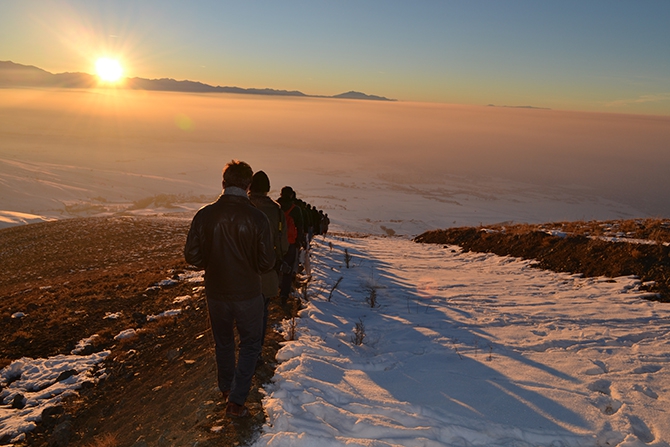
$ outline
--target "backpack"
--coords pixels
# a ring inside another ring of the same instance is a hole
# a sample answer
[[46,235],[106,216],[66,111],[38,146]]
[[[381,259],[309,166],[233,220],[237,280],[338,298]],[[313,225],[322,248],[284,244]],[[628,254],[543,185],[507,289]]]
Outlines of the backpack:
[[295,207],[295,204],[293,204],[288,211],[284,211],[286,222],[286,228],[288,239],[289,244],[295,244],[297,240],[298,230],[294,220],[290,213]]

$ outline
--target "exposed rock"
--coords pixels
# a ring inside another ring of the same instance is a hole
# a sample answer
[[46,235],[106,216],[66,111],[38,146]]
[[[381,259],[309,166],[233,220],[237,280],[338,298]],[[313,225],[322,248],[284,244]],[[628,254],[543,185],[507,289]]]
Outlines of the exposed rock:
[[25,406],[26,402],[26,398],[21,394],[17,394],[13,399],[10,405],[12,409],[13,408],[18,409],[23,409]]
[[68,446],[73,434],[72,426],[72,422],[69,417],[66,417],[65,420],[59,423],[55,427],[48,443],[48,447],[64,447]]
[[79,373],[76,370],[72,369],[70,370],[64,371],[60,373],[56,380],[58,382],[64,381],[65,380]]

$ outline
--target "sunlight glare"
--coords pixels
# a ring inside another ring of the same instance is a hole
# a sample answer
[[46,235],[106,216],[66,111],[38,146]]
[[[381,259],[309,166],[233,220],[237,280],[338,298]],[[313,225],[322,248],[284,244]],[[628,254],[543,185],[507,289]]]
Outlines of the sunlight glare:
[[122,68],[120,64],[117,60],[108,58],[99,58],[96,62],[96,72],[102,81],[109,82],[115,82],[119,81],[121,77],[123,72]]

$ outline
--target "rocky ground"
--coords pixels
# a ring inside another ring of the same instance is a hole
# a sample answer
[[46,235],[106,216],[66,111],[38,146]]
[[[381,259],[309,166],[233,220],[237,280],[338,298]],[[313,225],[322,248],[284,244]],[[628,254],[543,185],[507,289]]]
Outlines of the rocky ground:
[[[266,419],[262,409],[260,387],[274,375],[274,357],[282,338],[276,331],[269,331],[263,353],[266,363],[258,368],[249,401],[252,417],[238,422],[225,417],[224,404],[216,387],[213,342],[209,328],[204,293],[197,290],[201,284],[179,281],[171,285],[157,286],[162,280],[187,276],[191,271],[183,260],[182,250],[189,224],[188,220],[149,218],[114,218],[75,219],[10,228],[0,231],[0,271],[3,277],[0,287],[0,368],[21,357],[45,357],[69,353],[82,338],[98,333],[93,350],[109,349],[112,353],[104,363],[109,376],[97,385],[80,391],[80,396],[49,412],[37,429],[28,435],[25,445],[35,446],[173,446],[238,445],[248,443]],[[146,315],[154,315],[180,306],[186,310],[177,316],[146,322]],[[270,324],[274,326],[287,316],[284,309],[272,303]],[[143,329],[136,337],[116,342],[113,336],[128,328]],[[173,299],[188,295],[192,297],[186,302],[175,306]],[[10,318],[16,311],[28,314],[24,319]],[[117,319],[104,318],[108,312],[121,314]]]
[[[182,249],[190,221],[181,219],[124,217],[61,220],[0,230],[0,320],[0,369],[19,357],[44,357],[69,353],[82,338],[99,334],[91,350],[111,350],[105,364],[108,377],[95,386],[80,390],[79,396],[44,414],[43,421],[21,444],[33,446],[87,446],[110,447],[244,445],[252,441],[265,419],[260,388],[274,376],[274,356],[284,337],[270,329],[263,355],[265,362],[257,371],[248,404],[253,416],[240,421],[224,417],[224,405],[216,388],[213,342],[209,329],[204,294],[188,278],[193,271],[183,262]],[[657,219],[614,222],[585,222],[536,225],[501,225],[484,228],[458,228],[424,233],[415,239],[420,242],[461,245],[464,249],[538,259],[538,267],[594,275],[638,275],[656,299],[670,301],[670,258],[669,254],[670,222]],[[181,314],[148,323],[146,317],[174,308],[174,298],[188,296]],[[297,303],[287,311],[272,302],[270,324],[273,328],[296,311]],[[136,337],[115,342],[114,335],[127,328],[143,329]],[[604,237],[656,240],[658,244],[633,244],[608,241]],[[17,312],[28,314],[25,318],[11,318]],[[109,313],[118,313],[117,319],[104,318]]]

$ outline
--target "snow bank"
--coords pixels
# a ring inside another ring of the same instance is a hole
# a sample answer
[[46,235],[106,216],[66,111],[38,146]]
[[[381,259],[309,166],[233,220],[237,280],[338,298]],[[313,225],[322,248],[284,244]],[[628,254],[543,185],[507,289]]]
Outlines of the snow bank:
[[[287,341],[277,355],[280,362],[263,404],[270,419],[255,447],[336,446],[643,446],[667,446],[670,439],[670,421],[665,413],[670,391],[670,341],[670,308],[665,304],[643,300],[637,278],[588,278],[533,269],[530,262],[488,254],[462,253],[459,248],[417,244],[399,238],[329,239],[314,247],[309,302],[301,312],[295,341]],[[364,343],[354,343],[357,324],[364,326]],[[345,268],[344,249],[353,256],[350,269]],[[375,290],[377,307],[370,308],[370,291]]]

